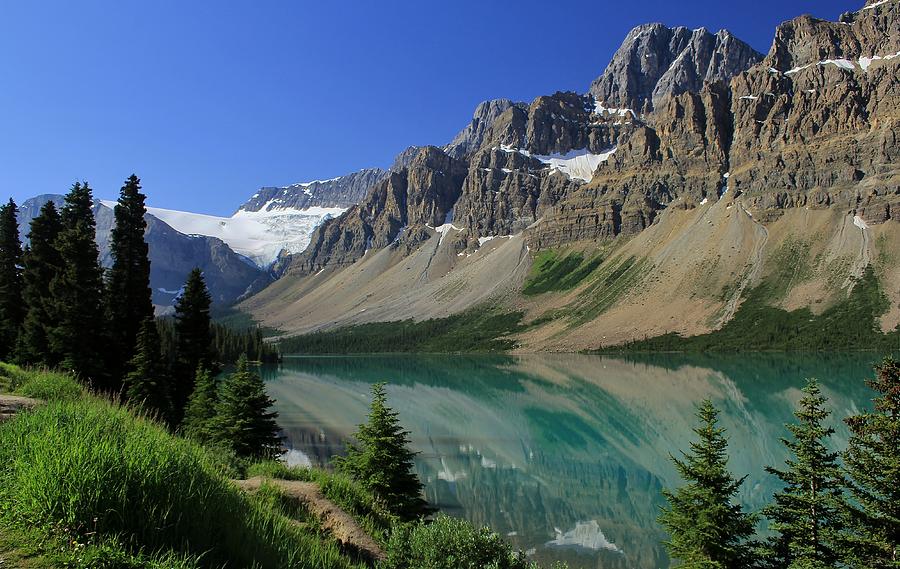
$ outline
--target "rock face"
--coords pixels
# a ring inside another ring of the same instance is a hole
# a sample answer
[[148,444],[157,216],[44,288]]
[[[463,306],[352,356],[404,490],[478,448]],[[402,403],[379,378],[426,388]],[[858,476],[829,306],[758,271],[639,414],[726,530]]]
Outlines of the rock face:
[[359,202],[366,194],[369,188],[386,176],[387,172],[378,168],[370,168],[332,179],[301,183],[283,187],[263,187],[253,197],[240,207],[238,211],[253,212],[289,208],[301,210],[313,207],[332,208],[347,208]]
[[447,154],[456,159],[463,159],[482,146],[486,135],[498,118],[509,109],[514,107],[524,110],[528,106],[523,103],[515,103],[508,99],[495,99],[482,102],[476,109],[472,121],[443,149]]
[[688,92],[699,92],[705,82],[726,82],[762,59],[760,54],[725,30],[713,34],[704,28],[692,30],[683,27],[669,28],[661,24],[655,23],[636,27],[628,35],[603,74],[591,84],[590,91],[594,98],[610,107],[629,108],[643,113],[651,110],[667,97]]
[[290,270],[295,274],[308,274],[324,268],[345,266],[362,257],[370,249],[380,249],[403,240],[411,246],[430,236],[429,229],[451,221],[454,204],[458,200],[466,171],[464,163],[449,156],[437,147],[425,147],[419,151],[406,168],[392,174],[371,188],[364,200],[337,218],[326,221],[312,235],[310,244],[306,251],[292,260]]
[[[269,275],[238,255],[219,239],[205,236],[189,236],[178,232],[149,213],[145,217],[148,226],[144,236],[149,246],[149,255],[151,263],[151,286],[153,294],[153,302],[158,311],[164,312],[173,305],[175,298],[191,270],[200,266],[214,302],[228,304],[259,290],[272,281]],[[114,224],[114,214],[111,208],[97,202],[93,209],[97,227],[97,241],[100,252],[101,265],[111,267],[110,234]],[[24,240],[27,234],[30,221],[39,214],[40,208],[48,201],[52,201],[60,208],[63,204],[63,195],[45,194],[27,200],[21,205],[19,218],[20,232]]]

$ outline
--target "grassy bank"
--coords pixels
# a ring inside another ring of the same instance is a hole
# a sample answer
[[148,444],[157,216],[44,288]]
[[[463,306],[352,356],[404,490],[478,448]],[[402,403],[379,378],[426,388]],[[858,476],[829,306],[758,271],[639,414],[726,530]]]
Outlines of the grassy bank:
[[17,544],[18,555],[52,566],[95,567],[224,567],[353,567],[356,563],[342,554],[337,544],[313,529],[296,523],[267,496],[250,496],[238,490],[229,480],[234,474],[216,456],[193,442],[172,435],[156,422],[113,403],[84,392],[69,376],[48,372],[33,373],[3,365],[4,389],[14,388],[18,394],[44,398],[49,402],[0,426],[0,533]]
[[779,283],[765,282],[749,292],[732,319],[719,330],[703,335],[684,337],[674,333],[644,339],[620,346],[597,350],[603,352],[719,352],[764,351],[874,350],[885,352],[900,350],[900,331],[896,330],[886,334],[880,330],[878,319],[889,307],[873,269],[869,267],[846,298],[817,314],[806,308],[790,311],[769,305],[772,298],[777,298]]
[[403,321],[370,323],[283,339],[278,343],[281,354],[314,354],[397,353],[415,352],[428,353],[499,352],[515,348],[515,341],[509,336],[526,328],[522,323],[523,312],[507,312],[495,309],[480,307],[450,317],[420,321],[407,320]]

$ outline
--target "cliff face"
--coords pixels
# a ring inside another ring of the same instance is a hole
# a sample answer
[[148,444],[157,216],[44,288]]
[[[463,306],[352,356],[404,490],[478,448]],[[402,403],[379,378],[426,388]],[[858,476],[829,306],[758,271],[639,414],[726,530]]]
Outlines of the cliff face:
[[692,30],[683,27],[669,28],[661,24],[647,24],[635,28],[628,35],[603,74],[591,84],[590,91],[594,98],[610,106],[629,108],[645,113],[658,106],[663,99],[687,92],[699,92],[705,82],[726,82],[763,58],[760,54],[725,30],[713,34],[704,28]]
[[312,235],[310,245],[304,253],[292,260],[290,270],[295,274],[308,274],[324,268],[345,266],[364,256],[368,250],[387,247],[401,237],[417,242],[429,236],[427,229],[442,225],[448,220],[459,195],[465,173],[464,163],[452,158],[436,147],[425,147],[419,151],[406,168],[394,172],[370,189],[365,199],[339,217],[325,222]]
[[[580,349],[611,341],[668,332],[699,333],[721,325],[733,316],[745,292],[769,276],[798,242],[808,265],[775,302],[789,308],[823,306],[842,296],[875,258],[892,306],[900,304],[900,267],[883,248],[900,245],[900,230],[894,223],[900,210],[900,83],[900,2],[890,0],[871,3],[833,23],[802,16],[779,26],[768,54],[761,56],[728,33],[649,25],[634,29],[589,94],[561,93],[540,97],[527,105],[498,100],[480,105],[471,124],[446,148],[410,149],[388,177],[373,187],[360,205],[319,228],[309,249],[293,261],[290,278],[302,278],[326,268],[342,269],[375,249],[389,249],[378,273],[399,290],[377,291],[375,281],[360,284],[366,318],[387,314],[380,308],[406,306],[397,299],[425,281],[439,291],[417,305],[421,313],[404,311],[405,317],[423,317],[463,308],[454,298],[484,299],[472,291],[475,273],[506,267],[489,286],[505,291],[504,301],[539,318],[544,311],[592,314],[525,335],[528,346]],[[569,249],[603,257],[598,272],[643,283],[640,291],[608,293],[601,305],[585,308],[598,291],[583,289],[534,302],[508,292],[521,288],[520,243],[528,253],[542,249]],[[421,258],[428,274],[402,279],[397,258]],[[290,282],[257,299],[255,307],[278,302]],[[882,324],[889,328],[900,322],[900,308],[892,308]],[[434,255],[442,258],[442,276],[434,276]],[[327,314],[329,325],[341,322],[343,315]],[[296,314],[320,314],[297,306]],[[465,274],[470,284],[450,280]],[[304,321],[307,331],[319,324]],[[310,279],[302,287],[319,287]],[[292,327],[283,317],[277,324]]]

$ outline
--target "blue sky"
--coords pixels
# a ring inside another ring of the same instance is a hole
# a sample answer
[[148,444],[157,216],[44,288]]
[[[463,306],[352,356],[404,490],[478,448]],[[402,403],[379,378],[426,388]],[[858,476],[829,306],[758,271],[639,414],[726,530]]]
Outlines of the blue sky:
[[716,30],[726,27],[760,51],[767,51],[777,23],[803,13],[830,19],[864,5],[864,0],[642,1],[627,2],[466,0],[462,1],[178,1],[164,0],[83,2],[32,0],[0,3],[0,195],[22,200],[39,193],[63,193],[76,180],[89,180],[99,197],[114,199],[123,180],[134,171],[142,178],[152,206],[228,215],[260,186],[327,178],[369,166],[388,166],[394,156],[410,144],[443,144],[468,122],[478,101],[501,96],[524,101],[560,90],[583,91],[604,68],[630,27],[650,21]]

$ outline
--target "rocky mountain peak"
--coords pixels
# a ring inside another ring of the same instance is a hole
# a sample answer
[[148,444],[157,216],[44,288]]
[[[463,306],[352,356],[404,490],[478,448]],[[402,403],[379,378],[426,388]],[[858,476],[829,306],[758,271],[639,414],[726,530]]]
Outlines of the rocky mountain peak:
[[332,208],[347,208],[357,203],[363,198],[370,187],[385,177],[386,172],[378,168],[370,168],[327,180],[318,180],[281,187],[263,187],[240,207],[238,211],[253,212],[276,209],[306,209],[311,207]]
[[447,154],[458,159],[463,158],[480,148],[494,122],[506,111],[511,108],[516,107],[523,110],[528,108],[525,103],[517,103],[507,99],[494,99],[480,103],[475,110],[472,120],[444,149]]
[[658,23],[637,26],[627,36],[603,74],[591,84],[590,92],[596,100],[610,107],[630,108],[642,113],[649,112],[666,97],[687,92],[699,92],[705,82],[729,82],[731,78],[761,60],[763,56],[725,29],[713,34],[703,27],[693,30],[683,27],[670,28]]

